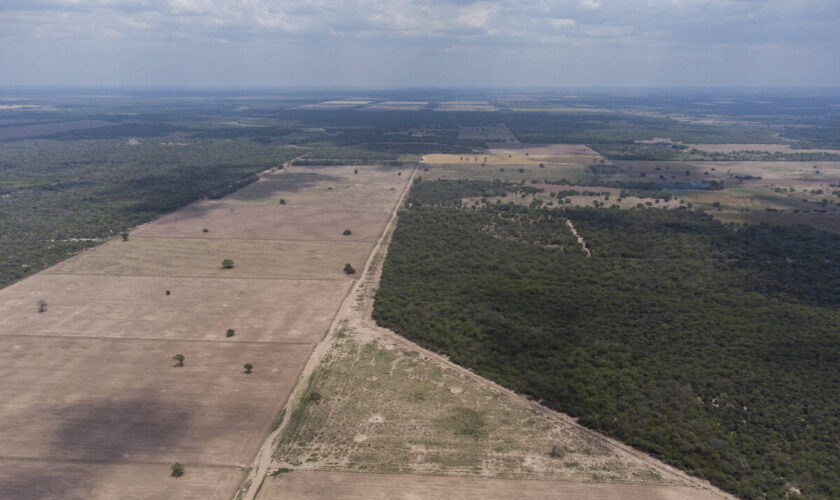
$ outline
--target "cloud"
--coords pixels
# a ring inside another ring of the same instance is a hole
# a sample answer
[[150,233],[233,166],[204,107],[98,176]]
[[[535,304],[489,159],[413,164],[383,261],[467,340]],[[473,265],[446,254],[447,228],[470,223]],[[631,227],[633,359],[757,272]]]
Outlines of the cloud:
[[[226,54],[237,49],[243,62],[253,53],[282,53],[305,62],[304,54],[316,55],[322,61],[325,52],[363,55],[384,61],[397,51],[417,66],[443,61],[454,65],[457,53],[484,58],[485,63],[517,52],[520,60],[538,60],[555,66],[569,64],[573,57],[591,58],[592,64],[617,64],[610,54],[620,54],[629,61],[636,61],[638,68],[652,68],[651,54],[658,54],[657,71],[668,61],[697,60],[713,68],[715,63],[699,54],[717,54],[722,58],[752,50],[783,54],[809,54],[809,60],[822,62],[811,74],[840,81],[838,30],[840,13],[835,0],[543,0],[63,0],[0,0],[0,84],[11,81],[14,64],[31,64],[23,60],[22,53],[46,62],[60,54],[80,60],[90,59],[95,52],[107,49],[125,54],[142,51],[149,60],[170,58],[175,54]],[[673,75],[687,75],[685,68],[676,68]],[[221,58],[219,64],[233,64]]]

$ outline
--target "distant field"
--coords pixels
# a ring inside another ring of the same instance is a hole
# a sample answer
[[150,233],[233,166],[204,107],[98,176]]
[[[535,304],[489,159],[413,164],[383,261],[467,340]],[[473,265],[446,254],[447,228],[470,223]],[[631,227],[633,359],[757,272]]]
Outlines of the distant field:
[[0,128],[0,141],[26,138],[31,137],[47,136],[64,132],[89,129],[94,128],[114,126],[117,123],[101,120],[78,120],[74,121],[64,121],[48,123],[24,125],[4,127]]
[[438,111],[454,111],[458,112],[481,111],[497,111],[498,108],[486,101],[447,101],[439,104],[435,109]]
[[374,110],[404,111],[413,111],[420,110],[429,104],[425,101],[385,101],[368,106],[367,109]]

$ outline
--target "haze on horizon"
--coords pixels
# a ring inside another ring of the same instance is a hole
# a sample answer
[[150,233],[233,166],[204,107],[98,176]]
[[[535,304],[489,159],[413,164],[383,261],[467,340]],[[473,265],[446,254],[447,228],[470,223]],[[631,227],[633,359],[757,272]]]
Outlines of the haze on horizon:
[[40,86],[253,88],[556,87],[644,86],[648,87],[811,86],[840,86],[840,8],[836,0],[432,0],[418,1],[396,0],[0,0],[0,86]]

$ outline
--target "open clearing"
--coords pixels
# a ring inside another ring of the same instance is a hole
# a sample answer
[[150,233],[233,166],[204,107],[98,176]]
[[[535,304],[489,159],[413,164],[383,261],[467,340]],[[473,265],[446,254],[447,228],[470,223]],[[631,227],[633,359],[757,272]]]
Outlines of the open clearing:
[[718,500],[725,497],[718,494],[686,487],[625,484],[605,484],[566,482],[492,479],[417,475],[344,473],[332,472],[296,471],[265,479],[262,498],[280,498],[292,500],[303,500],[331,498],[375,500],[403,499],[408,500],[477,500],[492,499],[505,500],[513,498],[535,500],[566,498],[571,499],[610,500],[642,499],[649,500]]
[[[324,336],[354,280],[342,271],[346,262],[361,269],[407,181],[400,168],[346,167],[292,168],[263,176],[259,181],[220,200],[201,202],[132,231],[129,241],[111,240],[0,291],[0,402],[0,498],[232,498],[260,445],[275,423],[314,347]],[[170,478],[169,467],[177,460],[187,469],[183,478]],[[221,260],[228,258],[235,261],[234,269],[220,270]],[[174,354],[186,356],[184,367],[175,367]],[[254,364],[253,374],[244,373],[243,364]],[[46,312],[37,312],[40,299],[47,303]],[[225,337],[227,328],[235,329],[234,337]],[[343,229],[351,229],[354,235],[342,236]]]
[[[164,237],[230,239],[322,241],[356,242],[360,241],[373,242],[381,232],[387,219],[387,213],[383,211],[337,211],[326,202],[323,207],[279,205],[238,206],[234,208],[227,203],[201,202],[147,224],[132,232],[132,237]],[[346,237],[341,233],[346,229],[352,229],[352,234]],[[328,198],[327,194],[321,194],[322,199]]]
[[[120,462],[205,464],[235,466],[246,466],[284,402],[311,350],[311,345],[231,342],[204,342],[8,336],[0,338],[0,376],[4,382],[0,388],[3,409],[0,421],[0,457],[58,460]],[[178,353],[186,355],[185,367],[175,367],[172,356]],[[242,365],[248,361],[255,366],[253,375],[244,375]]]
[[[337,308],[350,286],[350,281],[213,279],[197,278],[50,275],[41,273],[0,291],[0,335],[36,335],[209,340],[316,343],[323,337]],[[46,313],[37,313],[37,302],[42,299],[49,305]],[[235,337],[225,338],[227,328],[235,328]],[[299,296],[309,297],[306,301],[297,300]]]
[[690,148],[709,153],[731,153],[741,151],[773,152],[788,153],[840,153],[840,150],[828,149],[792,149],[789,144],[685,144]]
[[[46,271],[48,273],[70,274],[168,276],[230,278],[351,279],[341,270],[347,262],[358,268],[363,264],[371,245],[363,242],[335,242],[193,239],[169,238],[135,238],[126,242],[113,240],[65,261]],[[225,259],[234,259],[234,269],[221,269],[221,262]]]
[[486,111],[490,112],[499,110],[498,108],[487,101],[465,101],[448,101],[442,102],[434,109],[437,111],[457,111],[461,112],[474,111]]
[[373,110],[405,111],[414,111],[419,110],[428,105],[428,101],[386,101],[377,103],[367,107],[366,109]]
[[242,479],[243,472],[238,469],[191,465],[182,478],[169,477],[169,464],[110,464],[2,459],[0,463],[0,498],[11,499],[35,498],[43,500],[156,500],[164,498],[175,500],[201,499],[206,500],[230,500],[231,493]]

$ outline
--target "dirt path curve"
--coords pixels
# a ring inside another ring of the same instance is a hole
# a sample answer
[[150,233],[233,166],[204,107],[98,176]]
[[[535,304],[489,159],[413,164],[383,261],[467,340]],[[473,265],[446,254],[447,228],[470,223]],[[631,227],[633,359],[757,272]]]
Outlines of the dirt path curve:
[[570,219],[566,219],[566,223],[574,237],[576,238],[583,252],[585,253],[587,257],[591,257],[591,253],[587,246],[585,241],[582,236],[580,236]]
[[396,223],[398,210],[403,204],[419,166],[417,162],[408,176],[406,184],[397,202],[383,231],[368,257],[359,279],[349,291],[335,315],[326,335],[313,351],[283,409],[284,414],[282,422],[263,442],[246,478],[236,496],[236,500],[254,500],[271,466],[277,439],[287,426],[294,406],[306,389],[309,377],[320,364],[324,356],[328,352],[333,339],[333,335],[341,322],[346,321],[347,316],[357,316],[352,313],[356,307],[356,296],[367,295],[369,283],[369,277],[380,264],[379,256],[382,248],[387,246]]

